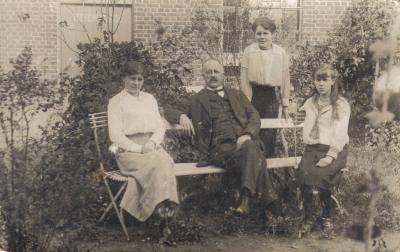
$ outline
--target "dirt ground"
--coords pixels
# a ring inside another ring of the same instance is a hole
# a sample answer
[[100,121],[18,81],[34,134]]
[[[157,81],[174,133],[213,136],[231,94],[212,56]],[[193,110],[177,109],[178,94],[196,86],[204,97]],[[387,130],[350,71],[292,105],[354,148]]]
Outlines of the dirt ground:
[[[342,252],[361,252],[365,251],[363,243],[357,242],[347,238],[339,236],[332,240],[321,240],[315,235],[306,238],[300,239],[296,237],[268,237],[260,235],[253,235],[219,236],[211,237],[200,243],[180,244],[176,247],[171,247],[163,246],[151,242],[141,241],[99,241],[82,244],[78,251],[93,252],[91,251],[102,252],[124,252],[133,251],[137,252],[152,251],[167,251],[187,252],[208,251],[251,252],[271,252],[304,252]],[[378,251],[389,251],[400,252],[400,233],[384,232],[382,236],[388,249]]]

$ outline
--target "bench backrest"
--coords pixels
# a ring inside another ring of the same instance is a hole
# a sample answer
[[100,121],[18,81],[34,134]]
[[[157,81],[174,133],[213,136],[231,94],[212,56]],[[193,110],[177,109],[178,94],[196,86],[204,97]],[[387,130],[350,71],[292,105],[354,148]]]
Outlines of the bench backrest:
[[[99,141],[98,130],[102,128],[107,128],[108,124],[108,117],[107,112],[99,112],[97,113],[93,113],[88,115],[90,124],[93,130],[98,157],[101,158],[101,153]],[[265,119],[261,119],[261,129],[270,129],[274,128],[278,129],[287,128],[300,128],[304,125],[300,124],[295,124],[292,119],[287,120],[279,118],[269,118]],[[182,128],[178,125],[172,125],[164,120],[167,130],[179,130]]]

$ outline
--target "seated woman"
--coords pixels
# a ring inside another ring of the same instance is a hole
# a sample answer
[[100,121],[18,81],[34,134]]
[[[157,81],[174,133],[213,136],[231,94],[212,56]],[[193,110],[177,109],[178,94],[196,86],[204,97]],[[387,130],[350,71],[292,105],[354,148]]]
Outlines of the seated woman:
[[318,191],[323,210],[322,217],[322,222],[325,230],[324,234],[328,239],[332,234],[332,227],[331,218],[333,203],[331,196],[331,191],[339,182],[341,175],[341,169],[346,166],[347,154],[347,145],[349,141],[348,130],[348,126],[350,115],[350,104],[339,93],[338,73],[331,65],[323,64],[317,68],[314,74],[315,93],[310,98],[306,100],[303,106],[300,110],[305,110],[306,114],[304,123],[303,134],[303,140],[306,145],[304,153],[299,165],[298,180],[303,196],[303,203],[305,214],[304,232],[306,233],[310,231],[313,224],[313,217],[315,211],[313,207],[313,192]]
[[118,146],[121,151],[116,155],[116,159],[122,174],[132,177],[128,182],[127,188],[120,204],[121,207],[137,219],[143,221],[149,218],[156,208],[161,217],[169,217],[162,214],[168,209],[174,210],[178,203],[178,199],[176,181],[173,169],[174,161],[160,145],[164,137],[165,127],[158,109],[157,101],[151,94],[141,91],[144,82],[145,70],[143,64],[133,61],[129,61],[122,70],[122,80],[124,85],[124,89],[109,100],[108,109],[108,122],[110,139],[113,144]]

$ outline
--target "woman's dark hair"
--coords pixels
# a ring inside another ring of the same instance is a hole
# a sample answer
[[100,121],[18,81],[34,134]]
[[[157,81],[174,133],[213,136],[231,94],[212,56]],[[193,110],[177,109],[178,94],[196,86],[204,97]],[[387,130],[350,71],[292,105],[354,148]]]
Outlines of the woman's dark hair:
[[146,69],[144,65],[140,62],[132,60],[127,62],[126,62],[122,68],[122,77],[125,77],[131,75],[135,75],[139,74],[143,76],[146,76]]
[[274,33],[276,30],[276,26],[274,21],[266,17],[260,17],[256,18],[252,25],[252,29],[254,33],[255,31],[258,26],[262,26],[264,29],[268,30],[272,33]]
[[[337,106],[338,106],[337,102],[339,98],[341,90],[341,83],[339,79],[339,75],[335,68],[332,65],[324,63],[315,69],[313,76],[315,81],[316,80],[322,78],[324,79],[328,77],[335,81],[331,88],[330,101],[330,102],[332,106],[332,118],[334,119],[338,119],[338,110]],[[318,92],[315,90],[313,97],[313,101],[316,103],[319,96]]]

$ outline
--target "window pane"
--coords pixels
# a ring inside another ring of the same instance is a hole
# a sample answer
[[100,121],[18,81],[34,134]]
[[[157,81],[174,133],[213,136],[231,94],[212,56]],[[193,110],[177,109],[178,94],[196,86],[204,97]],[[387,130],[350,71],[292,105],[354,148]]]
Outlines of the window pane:
[[223,6],[236,6],[237,4],[240,5],[241,1],[239,0],[223,0]]
[[236,14],[234,10],[235,9],[224,9],[223,16],[223,26],[224,30],[233,30],[235,25],[236,19]]
[[228,52],[235,53],[239,52],[239,50],[241,43],[240,36],[240,32],[229,32],[225,31],[223,37],[223,52]]
[[[91,38],[102,38],[102,32],[99,28],[100,19],[105,11],[106,6],[102,5],[88,5],[60,4],[60,32],[62,32],[63,37],[60,36],[60,43],[59,52],[61,65],[59,70],[64,71],[68,69],[66,72],[72,75],[78,74],[80,70],[78,66],[75,63],[77,56],[69,47],[77,51],[77,44],[89,42],[86,33],[87,32]],[[117,21],[121,17],[121,22],[114,36],[114,40],[119,42],[124,41],[131,41],[131,8],[122,6],[116,6],[114,10],[115,18]],[[88,31],[85,32],[82,26],[82,22]],[[103,27],[105,30],[105,23]]]
[[299,0],[286,0],[285,2],[284,0],[284,4],[285,6],[283,7],[294,8],[299,7]]

